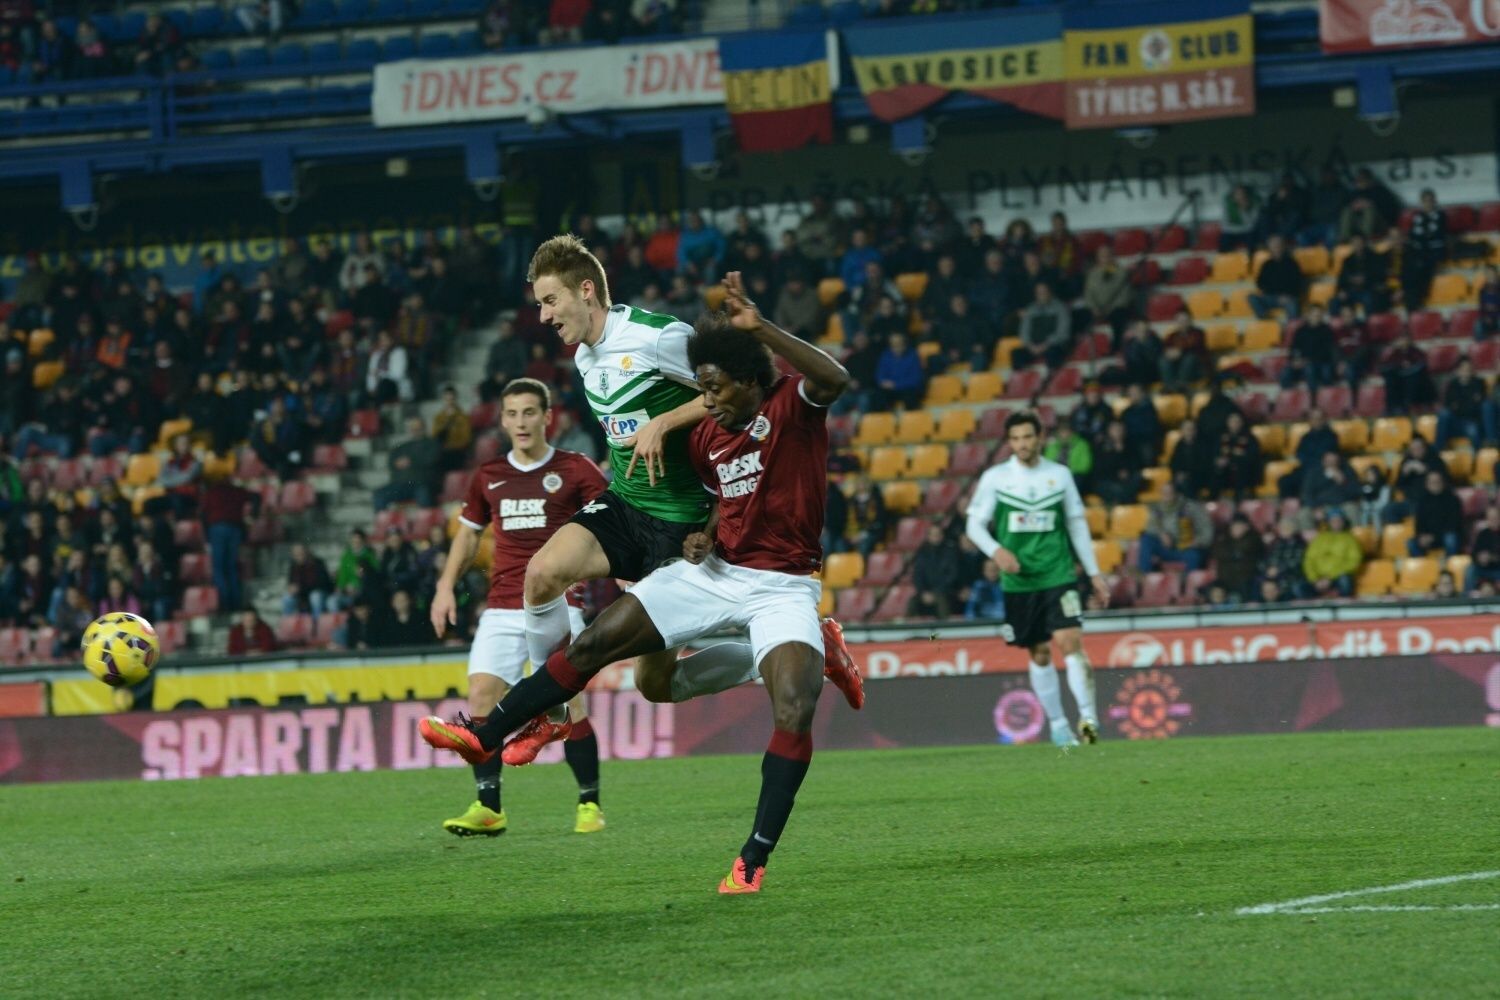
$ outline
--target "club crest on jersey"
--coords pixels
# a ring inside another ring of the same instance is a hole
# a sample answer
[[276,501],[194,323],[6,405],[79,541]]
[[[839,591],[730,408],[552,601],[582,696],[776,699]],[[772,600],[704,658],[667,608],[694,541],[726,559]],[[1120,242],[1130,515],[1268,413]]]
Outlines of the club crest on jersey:
[[599,392],[602,395],[608,395],[609,389],[609,384],[608,371],[601,368],[599,372],[598,380]]
[[558,474],[554,472],[545,475],[542,480],[542,485],[544,490],[549,493],[555,493],[562,487],[563,483],[562,477]]
[[771,424],[768,418],[764,414],[760,414],[755,418],[750,427],[748,433],[751,438],[757,442],[764,441],[768,436],[771,430]]
[[631,369],[633,365],[633,358],[627,355],[618,363],[621,370],[628,373]]

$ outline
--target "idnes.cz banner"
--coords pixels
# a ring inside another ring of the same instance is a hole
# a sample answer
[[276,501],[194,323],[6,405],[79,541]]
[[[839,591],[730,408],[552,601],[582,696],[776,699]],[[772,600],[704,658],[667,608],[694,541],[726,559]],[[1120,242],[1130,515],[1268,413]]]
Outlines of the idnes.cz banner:
[[1484,43],[1500,40],[1500,0],[1323,0],[1320,4],[1320,37],[1323,50],[1330,53],[1367,52],[1371,50]]

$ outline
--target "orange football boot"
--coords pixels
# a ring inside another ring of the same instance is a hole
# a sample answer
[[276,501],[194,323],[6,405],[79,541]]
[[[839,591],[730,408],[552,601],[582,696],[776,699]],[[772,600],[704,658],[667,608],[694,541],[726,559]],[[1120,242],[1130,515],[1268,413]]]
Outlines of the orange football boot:
[[840,624],[832,618],[824,618],[821,623],[821,631],[825,648],[825,663],[824,674],[843,694],[852,709],[861,710],[865,700],[862,677],[846,646]]
[[742,857],[737,857],[730,872],[719,884],[718,890],[719,894],[741,894],[756,893],[760,891],[765,868],[762,866],[755,868],[753,876],[747,876],[745,861]]
[[486,751],[481,744],[470,719],[461,714],[451,721],[445,721],[435,715],[422,718],[418,725],[419,733],[428,744],[435,748],[454,752],[471,765],[477,765],[491,758],[496,751]]
[[567,715],[561,723],[550,722],[545,713],[535,718],[520,730],[504,747],[501,754],[503,763],[508,766],[522,766],[532,763],[546,744],[567,738],[571,730],[571,719]]

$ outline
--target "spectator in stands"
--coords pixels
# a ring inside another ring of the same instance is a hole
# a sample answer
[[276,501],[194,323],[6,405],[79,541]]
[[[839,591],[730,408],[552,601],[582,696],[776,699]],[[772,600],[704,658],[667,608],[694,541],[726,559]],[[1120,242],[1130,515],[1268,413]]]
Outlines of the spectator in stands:
[[435,641],[430,624],[416,609],[410,593],[406,590],[397,588],[392,594],[390,600],[390,614],[382,614],[373,618],[367,639],[371,648],[393,648],[429,645]]
[[114,76],[116,71],[114,55],[108,43],[102,38],[96,25],[89,17],[79,19],[74,40],[76,55],[74,77],[82,79],[94,79]]
[[1005,619],[1005,612],[1003,591],[999,579],[999,567],[991,560],[985,559],[982,565],[982,576],[971,584],[964,612],[965,619],[974,620],[978,619],[996,621]]
[[224,477],[210,481],[203,493],[200,510],[209,545],[214,586],[218,592],[220,608],[237,609],[242,603],[240,554],[245,538],[245,522],[259,506],[261,498]]
[[882,492],[867,475],[859,474],[854,479],[854,485],[848,501],[854,535],[853,542],[856,549],[866,560],[878,545],[884,544],[889,528],[889,520]]
[[693,324],[705,310],[705,305],[699,289],[693,285],[687,275],[679,273],[672,276],[667,296],[667,312],[686,323]]
[[362,651],[371,648],[371,634],[378,626],[373,617],[372,603],[370,597],[360,594],[352,603],[349,616],[343,626],[334,631],[334,645],[339,648]]
[[[840,295],[838,303],[843,315],[844,332],[847,340],[854,330],[864,329],[870,331],[873,341],[882,342],[888,338],[875,328],[880,318],[886,318],[894,328],[891,332],[906,332],[904,305],[905,301],[895,283],[887,277],[881,263],[871,262],[866,265],[866,280],[859,286]],[[884,304],[889,300],[889,308]]]
[[1160,419],[1154,404],[1146,394],[1143,386],[1138,384],[1127,385],[1128,404],[1119,416],[1126,429],[1126,437],[1131,447],[1137,450],[1143,467],[1156,465],[1161,446],[1162,433]]
[[1471,560],[1464,582],[1464,590],[1471,593],[1478,589],[1481,583],[1500,584],[1500,507],[1490,506],[1486,511],[1484,520],[1475,535],[1470,551]]
[[1442,400],[1437,416],[1436,446],[1440,449],[1446,448],[1454,437],[1466,437],[1476,446],[1482,439],[1483,406],[1486,396],[1485,383],[1475,375],[1472,361],[1465,357],[1460,360],[1455,372],[1444,388]]
[[591,8],[593,0],[550,0],[550,3],[546,27],[539,32],[538,40],[544,45],[575,43],[582,40],[582,28]]
[[369,356],[365,379],[365,389],[372,402],[377,406],[397,401],[410,402],[415,398],[415,388],[412,380],[408,353],[405,348],[395,342],[393,335],[383,328],[377,335],[375,348]]
[[1205,332],[1193,322],[1191,312],[1184,307],[1179,309],[1174,316],[1173,324],[1164,340],[1160,363],[1160,371],[1164,392],[1185,393],[1195,384],[1212,372],[1212,359],[1208,350]]
[[251,447],[264,465],[281,481],[294,479],[309,457],[303,425],[288,413],[284,400],[278,395],[270,401],[266,415],[253,431],[250,440]]
[[442,456],[439,443],[427,433],[420,416],[412,416],[407,423],[408,440],[392,450],[388,460],[390,479],[388,483],[374,491],[374,509],[378,512],[394,503],[413,502],[422,507],[432,507],[436,482],[440,473]]
[[981,267],[970,283],[968,295],[976,313],[996,319],[1004,318],[1010,311],[1010,279],[1004,268],[1004,257],[999,249],[993,249],[985,254]]
[[1012,355],[1012,366],[1017,369],[1029,366],[1039,359],[1044,360],[1050,370],[1058,368],[1065,362],[1072,345],[1071,312],[1065,304],[1055,298],[1051,287],[1043,281],[1034,285],[1034,298],[1031,304],[1022,310],[1020,325],[1021,344]]
[[[25,353],[21,347],[12,345],[5,350],[5,365],[0,374],[0,439],[13,434],[24,424],[33,407],[34,391],[31,371],[27,367]],[[0,321],[0,333],[4,332],[4,323]]]
[[1216,496],[1230,493],[1237,499],[1242,499],[1253,493],[1261,481],[1262,457],[1257,439],[1250,433],[1243,415],[1236,411],[1228,415],[1223,435],[1220,439],[1215,459],[1211,487]]
[[1316,394],[1319,388],[1335,383],[1338,360],[1333,329],[1324,321],[1314,322],[1310,313],[1308,322],[1300,323],[1292,337],[1287,365],[1283,370],[1280,382],[1283,388],[1293,388],[1299,383],[1305,383],[1311,393]]
[[995,345],[996,333],[983,316],[972,314],[966,295],[958,293],[953,295],[943,315],[930,325],[930,339],[939,344],[941,350],[929,358],[929,372],[938,373],[960,365],[968,365],[971,371],[987,370]]
[[960,583],[957,550],[939,525],[928,526],[926,537],[914,556],[912,579],[915,591],[908,605],[907,614],[913,617],[933,617],[944,619],[951,617],[953,595]]
[[672,306],[662,294],[660,281],[652,281],[646,285],[637,301],[637,307],[647,312],[663,314],[669,314]]
[[1500,331],[1500,270],[1492,264],[1486,264],[1483,271],[1483,277],[1478,292],[1479,317],[1474,330],[1474,339],[1481,340]]
[[937,259],[936,270],[930,273],[920,301],[920,307],[923,315],[929,319],[946,315],[953,295],[963,294],[967,286],[966,279],[959,274],[956,257],[951,253],[943,253]]
[[1169,459],[1169,466],[1174,484],[1182,495],[1196,499],[1207,486],[1207,478],[1204,473],[1207,464],[1196,422],[1192,420],[1186,420],[1178,427],[1178,438]]
[[[23,46],[15,26],[8,20],[0,20],[0,68],[8,70],[13,74],[19,70],[23,61]],[[8,5],[0,5],[1,9]],[[0,615],[0,620],[5,616]]]
[[1365,466],[1360,475],[1360,509],[1358,520],[1359,525],[1379,527],[1381,521],[1382,513],[1390,506],[1392,496],[1390,484],[1386,481],[1383,469],[1377,463]]
[[[749,271],[754,267],[769,267],[771,254],[769,243],[765,234],[761,229],[753,225],[748,215],[742,211],[736,214],[734,227],[726,237],[727,252],[725,258],[725,270]],[[752,245],[758,249],[753,253],[749,250]]]
[[880,263],[882,259],[879,249],[871,245],[868,230],[856,228],[850,231],[850,245],[841,257],[839,265],[839,274],[847,288],[852,289],[864,284],[866,275],[866,265],[873,262]]
[[795,243],[802,253],[815,262],[821,273],[828,273],[842,240],[842,226],[827,198],[820,194],[812,195],[810,210],[797,226],[795,232]]
[[920,359],[904,334],[893,334],[877,362],[875,404],[878,410],[889,410],[898,404],[907,409],[919,409],[925,394],[927,379]]
[[68,551],[60,558],[54,556],[48,560],[55,567],[50,596],[46,605],[46,617],[48,621],[57,623],[66,609],[69,591],[76,588],[87,598],[96,587],[94,578],[95,574],[87,551],[81,548]]
[[193,452],[191,438],[186,434],[178,434],[172,439],[170,458],[160,464],[156,485],[166,491],[165,502],[176,518],[181,519],[190,516],[197,506],[203,468],[202,463]]
[[1259,590],[1262,601],[1277,602],[1308,597],[1309,588],[1304,572],[1304,567],[1307,545],[1295,521],[1288,517],[1283,517],[1277,523],[1275,536],[1262,563]]
[[570,409],[559,407],[556,411],[556,426],[552,441],[558,449],[578,452],[597,462],[602,458],[603,450],[599,439],[593,436],[579,422],[574,412]]
[[1263,262],[1256,276],[1257,293],[1252,294],[1249,299],[1252,308],[1258,318],[1265,319],[1272,309],[1282,309],[1288,319],[1295,319],[1299,314],[1301,298],[1304,292],[1305,278],[1296,260],[1288,251],[1285,238],[1277,233],[1267,239],[1268,258]]
[[351,531],[348,543],[341,554],[334,580],[336,595],[330,598],[328,605],[329,611],[352,607],[357,604],[357,599],[366,589],[366,577],[379,578],[379,556],[368,543],[368,536],[363,530],[356,528]]
[[1084,385],[1082,400],[1073,410],[1068,419],[1074,431],[1096,448],[1103,439],[1108,425],[1114,418],[1113,408],[1103,399],[1102,388],[1098,382],[1090,381]]
[[60,30],[56,22],[50,18],[44,18],[39,21],[37,37],[30,57],[31,67],[31,79],[33,83],[54,83],[72,78],[77,56],[77,51],[71,40]]
[[[817,292],[807,282],[804,275],[795,272],[789,275],[777,298],[774,314],[776,324],[791,333],[807,341],[814,341],[818,338],[820,307]],[[846,336],[853,333],[846,330]]]
[[151,620],[160,622],[170,619],[175,603],[175,572],[168,568],[151,541],[143,539],[138,542],[133,558],[132,588]]
[[1387,307],[1389,298],[1385,290],[1389,269],[1388,260],[1371,247],[1363,234],[1354,234],[1349,240],[1350,252],[1340,266],[1336,286],[1335,304],[1340,310],[1344,304],[1354,305],[1363,316],[1382,311]]
[[70,651],[76,653],[85,631],[95,617],[93,607],[85,593],[78,586],[69,586],[66,590],[64,599],[56,615],[50,623],[56,631],[52,652],[53,659],[60,659]]
[[1036,301],[1036,285],[1045,283],[1051,291],[1053,300],[1059,298],[1058,290],[1061,284],[1060,277],[1057,272],[1044,266],[1038,253],[1034,250],[1028,250],[1021,257],[1021,266],[1010,270],[1010,288],[1009,295],[1011,306],[1022,311]]
[[1393,523],[1413,515],[1415,502],[1424,490],[1427,477],[1430,472],[1437,471],[1447,478],[1447,468],[1439,455],[1435,455],[1428,441],[1420,435],[1415,435],[1408,443],[1396,467],[1394,478],[1394,492],[1400,496],[1382,514],[1383,523]]
[[228,656],[234,657],[271,654],[277,651],[279,647],[275,634],[267,623],[262,620],[253,606],[247,606],[239,611],[228,635],[226,652]]
[[1251,247],[1261,228],[1261,203],[1259,197],[1248,185],[1241,183],[1233,186],[1224,196],[1220,247],[1221,251]]
[[1489,396],[1482,405],[1481,410],[1483,437],[1482,443],[1487,446],[1493,446],[1500,442],[1500,378],[1496,378],[1493,382]]
[[1195,499],[1182,496],[1173,482],[1167,481],[1160,486],[1160,500],[1150,506],[1147,523],[1139,540],[1138,567],[1142,573],[1153,572],[1161,562],[1183,563],[1189,571],[1203,568],[1206,548],[1213,537],[1213,525],[1205,506]]
[[1054,431],[1043,448],[1043,457],[1067,467],[1072,474],[1080,492],[1088,492],[1093,468],[1093,450],[1089,441],[1075,433],[1073,425],[1069,422],[1059,421]]
[[1347,199],[1347,190],[1337,172],[1330,165],[1320,169],[1318,182],[1308,193],[1306,223],[1297,235],[1299,244],[1305,246],[1320,244],[1330,247],[1338,242],[1338,231],[1344,204]]
[[1324,525],[1308,546],[1303,563],[1303,573],[1311,588],[1311,596],[1321,598],[1348,597],[1354,594],[1354,579],[1364,559],[1363,550],[1357,538],[1350,532],[1344,512],[1338,508],[1332,508],[1325,513]]
[[1356,232],[1374,241],[1395,225],[1400,213],[1400,200],[1389,188],[1377,180],[1369,167],[1360,167],[1355,172],[1354,185],[1347,199],[1340,226],[1341,240],[1348,241]]
[[616,44],[626,35],[630,28],[623,5],[624,0],[592,0],[590,8],[583,22],[581,30],[583,41],[599,44]]
[[421,574],[416,550],[403,536],[402,529],[395,524],[386,529],[385,538],[379,553],[379,567],[381,576],[387,586],[394,590],[409,590],[417,585]]
[[676,262],[676,272],[688,275],[701,283],[717,279],[721,262],[727,249],[724,237],[717,227],[705,221],[701,213],[695,210],[688,213],[687,222],[679,237]]
[[853,335],[851,349],[842,361],[850,376],[849,388],[829,410],[836,415],[852,412],[863,413],[875,409],[878,391],[878,371],[882,349],[867,332],[860,330]]
[[1410,332],[1404,328],[1379,363],[1379,371],[1385,382],[1386,392],[1386,412],[1392,414],[1405,414],[1415,409],[1433,402],[1435,395],[1428,367],[1426,353],[1414,345]]
[[821,547],[825,558],[831,554],[847,551],[849,546],[846,536],[849,519],[849,503],[840,484],[834,477],[830,476],[827,481],[824,527],[821,536]]
[[1452,600],[1458,597],[1462,596],[1457,589],[1453,573],[1443,569],[1439,574],[1431,598],[1438,600]]
[[1358,514],[1363,491],[1352,468],[1336,448],[1320,453],[1317,465],[1312,466],[1304,478],[1300,490],[1300,500],[1304,526],[1310,529],[1314,526],[1316,512],[1337,508],[1343,511],[1347,520],[1352,521]]
[[1408,244],[1412,254],[1422,260],[1430,276],[1450,256],[1451,240],[1445,213],[1438,205],[1434,189],[1426,188],[1420,192],[1419,207],[1412,215]]
[[1462,505],[1443,473],[1433,470],[1426,475],[1423,490],[1417,495],[1413,504],[1415,516],[1415,533],[1408,541],[1408,553],[1414,557],[1421,557],[1440,547],[1446,557],[1456,555],[1459,549],[1463,520]]
[[1129,444],[1124,423],[1115,418],[1109,422],[1103,440],[1094,448],[1094,471],[1093,488],[1104,500],[1107,505],[1133,504],[1141,491],[1141,463],[1139,451]]
[[1056,272],[1060,278],[1059,295],[1067,300],[1079,295],[1083,260],[1082,247],[1076,236],[1070,231],[1065,213],[1058,211],[1051,214],[1049,230],[1037,240],[1037,250],[1044,266]]
[[440,468],[444,471],[460,470],[466,466],[473,437],[473,430],[468,416],[458,404],[457,389],[450,384],[443,389],[442,404],[433,417],[431,435],[441,444]]
[[1325,413],[1315,406],[1308,413],[1308,428],[1297,443],[1295,450],[1296,467],[1278,480],[1278,492],[1283,499],[1300,495],[1304,481],[1309,474],[1320,467],[1324,453],[1339,451],[1339,441],[1337,435],[1329,425]]
[[521,376],[528,363],[527,345],[516,336],[514,322],[509,319],[502,319],[499,323],[495,337],[489,349],[486,362],[486,378],[479,388],[481,401],[492,402],[500,398],[500,390],[512,380]]
[[1254,600],[1254,587],[1266,550],[1264,542],[1246,514],[1237,513],[1228,526],[1214,541],[1211,551],[1217,584],[1224,587],[1234,601]]
[[[40,552],[31,551],[20,556],[20,570],[15,586],[15,620],[23,627],[42,627],[48,623],[44,617],[47,607],[51,582]],[[80,591],[80,598],[86,606],[86,599]]]
[[1299,183],[1297,177],[1290,172],[1284,172],[1275,190],[1268,198],[1261,216],[1262,231],[1268,243],[1271,236],[1278,236],[1287,241],[1294,240],[1303,229],[1307,219],[1308,193]]
[[[1124,364],[1120,367],[1108,370],[1101,375],[1101,379],[1112,384],[1151,386],[1158,381],[1166,382],[1166,375],[1162,367],[1165,350],[1162,340],[1144,320],[1135,320],[1128,323],[1118,348]],[[1180,353],[1174,359],[1174,375],[1180,378],[1182,365]],[[1172,391],[1164,384],[1163,391]]]
[[121,612],[140,616],[144,614],[141,601],[130,589],[127,578],[112,574],[106,579],[105,592],[96,609],[96,614],[100,615],[113,612]]

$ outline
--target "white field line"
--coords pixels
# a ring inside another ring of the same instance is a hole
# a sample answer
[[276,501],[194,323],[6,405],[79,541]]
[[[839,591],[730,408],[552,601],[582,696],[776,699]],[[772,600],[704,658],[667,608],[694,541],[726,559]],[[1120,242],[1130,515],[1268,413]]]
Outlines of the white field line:
[[1347,898],[1405,891],[1469,881],[1476,881],[1500,878],[1500,869],[1425,879],[1414,880],[1398,884],[1365,888],[1240,908],[1235,911],[1237,915],[1259,915],[1281,913],[1306,913],[1356,911],[1374,912],[1467,909],[1500,909],[1500,904],[1463,904],[1451,906],[1331,907],[1312,908],[1328,902]]
[[1434,911],[1471,911],[1500,910],[1500,903],[1490,904],[1415,905],[1400,905],[1380,906],[1358,905],[1339,907],[1313,907],[1275,912],[1298,915],[1306,914],[1357,912],[1411,912]]

